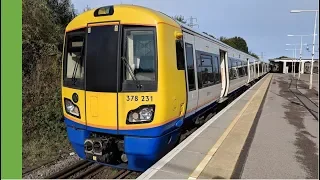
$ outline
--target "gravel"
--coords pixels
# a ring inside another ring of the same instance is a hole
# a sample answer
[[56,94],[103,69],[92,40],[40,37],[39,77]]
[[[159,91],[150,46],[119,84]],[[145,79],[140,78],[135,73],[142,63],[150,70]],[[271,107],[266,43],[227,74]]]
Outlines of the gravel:
[[126,175],[125,179],[136,179],[143,173],[139,172],[134,172],[130,173],[127,177]]
[[88,171],[88,170],[97,166],[99,165],[95,163],[96,164],[93,164],[84,168],[81,170],[70,176],[68,179],[73,179],[78,176],[82,174],[86,171]]
[[70,153],[72,154],[64,158],[62,156],[61,160],[59,160],[52,164],[52,163],[43,166],[35,170],[24,175],[23,174],[23,179],[42,179],[46,177],[47,176],[62,170],[63,169],[75,163],[80,160],[81,160],[76,154]]

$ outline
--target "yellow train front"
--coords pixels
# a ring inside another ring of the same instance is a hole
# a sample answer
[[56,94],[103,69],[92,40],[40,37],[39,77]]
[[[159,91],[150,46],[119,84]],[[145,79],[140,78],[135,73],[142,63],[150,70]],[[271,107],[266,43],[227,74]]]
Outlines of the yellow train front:
[[132,170],[143,171],[170,150],[177,142],[179,135],[179,128],[183,123],[186,105],[186,82],[185,78],[181,28],[178,23],[162,13],[138,6],[128,5],[115,5],[94,9],[81,14],[71,21],[66,29],[65,34],[62,81],[62,98],[64,115],[69,139],[76,152],[81,158],[95,161],[113,166],[122,167]]

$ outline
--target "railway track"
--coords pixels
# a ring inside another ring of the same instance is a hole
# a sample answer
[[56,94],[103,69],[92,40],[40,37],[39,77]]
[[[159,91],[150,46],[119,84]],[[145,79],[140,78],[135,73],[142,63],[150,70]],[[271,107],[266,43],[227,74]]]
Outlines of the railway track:
[[[62,170],[48,176],[43,179],[89,179],[97,174],[106,168],[105,166],[84,160],[81,160],[76,163]],[[114,175],[110,177],[106,177],[106,178],[111,179],[123,179],[129,175],[132,171],[126,170],[121,170]]]
[[128,170],[120,170],[117,174],[111,177],[108,177],[108,179],[123,179],[127,177],[131,172],[132,174],[132,171]]
[[84,169],[89,167],[90,166],[94,164],[93,162],[89,162],[85,160],[81,160],[76,163],[62,170],[50,175],[44,178],[47,179],[65,179],[69,178],[73,175]]
[[318,112],[318,104],[317,104],[309,97],[300,91],[298,85],[298,80],[296,79],[291,79],[291,81],[289,85],[289,89],[293,94],[309,112],[313,115],[315,119],[318,119],[319,117]]
[[41,167],[55,163],[57,160],[58,162],[58,157],[57,159],[46,161],[38,164],[38,165],[28,168],[23,169],[22,171],[22,175],[24,176],[32,172],[41,168]]

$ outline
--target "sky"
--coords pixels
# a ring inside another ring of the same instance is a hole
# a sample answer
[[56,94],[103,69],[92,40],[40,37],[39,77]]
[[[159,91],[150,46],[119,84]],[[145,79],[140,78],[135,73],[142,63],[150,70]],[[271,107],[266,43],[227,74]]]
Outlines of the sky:
[[[296,48],[300,48],[300,37],[288,37],[287,34],[300,35],[312,35],[314,28],[315,12],[290,13],[290,10],[299,9],[306,9],[313,10],[318,9],[319,4],[319,0],[89,0],[71,0],[75,8],[78,12],[82,12],[85,7],[95,8],[107,5],[120,4],[133,4],[146,7],[160,11],[170,16],[181,15],[187,18],[194,17],[198,19],[195,23],[200,26],[195,28],[202,32],[206,32],[216,37],[224,36],[229,37],[239,36],[245,39],[250,50],[261,57],[263,53],[263,60],[284,56],[292,57],[295,51],[287,51],[284,49],[294,49],[294,46],[289,46],[285,44],[299,44]],[[312,50],[312,36],[303,37],[303,43],[310,44],[308,49]],[[311,52],[306,51],[306,46],[304,46],[302,58],[311,58]],[[317,34],[319,34],[319,15],[317,21]],[[319,52],[315,52],[315,58],[319,58]],[[316,36],[316,44],[319,44],[318,36]],[[297,57],[299,57],[299,50],[297,50]],[[319,45],[315,45],[317,51]]]

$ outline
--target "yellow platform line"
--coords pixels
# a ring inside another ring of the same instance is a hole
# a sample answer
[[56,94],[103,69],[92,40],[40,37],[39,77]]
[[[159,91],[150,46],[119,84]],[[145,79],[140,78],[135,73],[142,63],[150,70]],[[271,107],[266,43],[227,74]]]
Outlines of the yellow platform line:
[[260,90],[264,83],[266,83],[270,76],[269,74],[269,77],[264,80],[264,81],[259,88],[246,104],[244,107],[231,123],[211,149],[200,163],[197,167],[192,173],[188,179],[197,179],[206,166],[209,162],[218,149],[231,131],[235,125],[247,108],[252,101],[256,96]]

